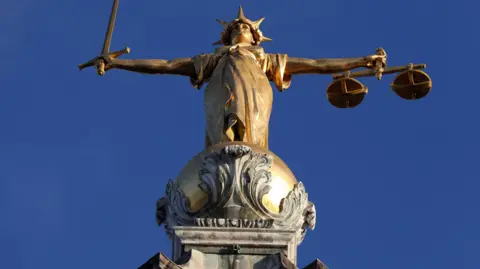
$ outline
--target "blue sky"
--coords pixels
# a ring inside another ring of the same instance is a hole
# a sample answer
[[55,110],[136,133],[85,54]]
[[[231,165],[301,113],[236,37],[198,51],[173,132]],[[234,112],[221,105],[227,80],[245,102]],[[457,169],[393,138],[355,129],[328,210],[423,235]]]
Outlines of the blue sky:
[[[370,89],[363,103],[355,109],[342,110],[332,107],[325,98],[325,89],[331,81],[331,76],[309,75],[294,77],[291,88],[284,93],[276,93],[271,124],[270,148],[285,161],[304,184],[317,208],[317,229],[309,233],[299,249],[299,266],[304,266],[318,257],[331,268],[450,268],[477,269],[480,250],[479,177],[478,172],[480,150],[477,101],[480,96],[476,80],[478,76],[479,19],[475,18],[479,5],[476,1],[407,0],[401,1],[197,1],[121,0],[111,50],[130,46],[133,52],[123,58],[152,58],[169,59],[211,52],[221,30],[215,19],[232,20],[241,3],[248,18],[255,19],[265,16],[262,32],[275,41],[264,45],[266,51],[284,53],[297,57],[326,58],[363,56],[374,53],[376,47],[383,47],[388,54],[388,65],[426,63],[433,82],[432,92],[425,99],[414,101],[401,100],[388,88],[394,76],[386,76],[380,81],[371,78],[361,79]],[[136,268],[158,251],[170,253],[170,243],[154,219],[156,199],[162,195],[168,179],[174,178],[188,160],[202,150],[204,138],[203,95],[190,86],[187,78],[171,76],[149,76],[113,70],[101,78],[91,69],[78,73],[77,65],[100,53],[111,4],[110,0],[57,1],[3,0],[0,4],[0,180],[0,264],[2,268],[90,268]]]

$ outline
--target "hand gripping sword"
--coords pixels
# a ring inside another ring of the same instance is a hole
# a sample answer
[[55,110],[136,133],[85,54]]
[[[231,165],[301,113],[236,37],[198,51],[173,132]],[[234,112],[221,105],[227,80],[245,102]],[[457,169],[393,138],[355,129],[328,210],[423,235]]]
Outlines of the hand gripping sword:
[[105,73],[105,62],[104,58],[108,57],[112,58],[116,58],[124,54],[128,54],[130,52],[130,48],[126,47],[122,50],[110,53],[109,51],[116,17],[117,12],[118,8],[119,0],[114,0],[107,29],[102,50],[100,56],[93,59],[83,64],[78,65],[79,70],[82,70],[84,68],[96,65],[98,75],[103,76]]

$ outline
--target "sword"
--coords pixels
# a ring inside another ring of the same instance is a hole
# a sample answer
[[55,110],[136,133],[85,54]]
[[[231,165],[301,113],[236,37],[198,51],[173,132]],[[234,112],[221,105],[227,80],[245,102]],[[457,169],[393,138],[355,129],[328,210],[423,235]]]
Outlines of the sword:
[[105,73],[105,57],[109,57],[114,59],[124,54],[128,54],[130,52],[130,48],[126,47],[122,50],[116,51],[111,53],[109,52],[110,48],[113,31],[119,3],[119,0],[114,0],[111,11],[103,46],[101,52],[100,56],[93,59],[83,64],[78,65],[79,70],[88,67],[95,65],[97,70],[98,75],[103,76]]

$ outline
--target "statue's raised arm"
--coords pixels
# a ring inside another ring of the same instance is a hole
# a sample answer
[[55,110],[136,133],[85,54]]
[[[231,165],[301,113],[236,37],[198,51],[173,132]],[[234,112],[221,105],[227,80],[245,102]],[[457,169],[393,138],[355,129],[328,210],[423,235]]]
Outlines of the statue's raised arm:
[[180,75],[192,77],[196,75],[194,64],[192,58],[180,58],[171,60],[151,59],[107,59],[105,69],[119,69],[142,73],[147,74],[163,74]]
[[285,73],[294,75],[295,74],[330,74],[343,72],[352,70],[358,68],[370,68],[374,67],[377,61],[381,61],[384,66],[386,63],[386,55],[371,55],[369,56],[361,57],[357,58],[323,59],[312,59],[292,57],[288,57]]

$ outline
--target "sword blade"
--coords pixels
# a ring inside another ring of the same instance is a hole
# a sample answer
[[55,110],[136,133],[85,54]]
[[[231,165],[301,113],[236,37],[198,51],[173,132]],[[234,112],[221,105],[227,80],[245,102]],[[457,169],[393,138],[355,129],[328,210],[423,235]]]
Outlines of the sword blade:
[[111,11],[108,25],[103,46],[101,53],[101,55],[107,55],[109,52],[112,36],[113,31],[119,3],[119,0],[114,0]]

